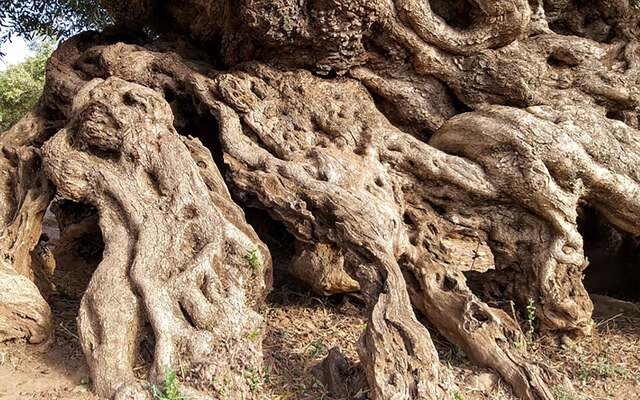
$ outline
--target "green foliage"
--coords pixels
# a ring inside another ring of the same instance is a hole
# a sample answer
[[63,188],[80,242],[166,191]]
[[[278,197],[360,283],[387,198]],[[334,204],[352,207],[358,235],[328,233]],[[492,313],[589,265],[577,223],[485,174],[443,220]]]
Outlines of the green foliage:
[[446,360],[449,365],[455,364],[459,364],[463,363],[466,358],[464,351],[457,346],[453,345],[453,346],[449,348],[445,354],[443,355],[443,359]]
[[574,393],[569,391],[561,386],[559,385],[555,385],[551,387],[553,394],[553,395],[556,400],[582,400],[584,399],[580,397]]
[[323,356],[327,353],[327,349],[324,343],[321,339],[316,339],[310,343],[308,347],[309,349],[309,357],[313,359],[321,358],[321,356]]
[[535,329],[536,307],[535,302],[531,297],[528,301],[526,308],[527,313],[527,317],[528,333],[529,337],[532,338]]
[[605,381],[614,378],[620,378],[632,381],[636,384],[640,382],[640,374],[635,371],[631,371],[623,365],[611,363],[605,356],[599,356],[596,360],[592,361],[585,360],[583,356],[577,355],[574,359],[577,368],[575,373],[577,378],[585,383],[595,381]]
[[162,386],[162,390],[155,385],[151,385],[150,388],[153,400],[187,400],[185,396],[180,392],[179,386],[177,378],[175,371],[169,368],[165,371],[164,378]]
[[244,377],[252,393],[257,393],[262,383],[262,378],[259,374],[252,370],[246,369],[243,374]]
[[3,132],[16,122],[30,109],[35,105],[42,92],[45,76],[45,70],[46,62],[52,51],[52,47],[50,43],[43,43],[37,50],[37,54],[33,57],[28,59],[22,63],[10,66],[4,71],[0,72],[0,132]]
[[106,11],[99,5],[97,0],[0,0],[0,44],[14,36],[23,36],[27,41],[43,36],[55,39],[65,38],[80,31],[91,29],[99,29],[109,23],[110,19]]
[[[262,370],[257,370],[250,368],[245,368],[242,373],[245,382],[253,394],[257,394],[264,389],[264,385],[271,382],[271,369],[268,367],[266,367]],[[260,397],[261,400],[264,397]]]
[[92,380],[90,376],[85,376],[81,379],[80,384],[86,387],[90,387],[92,384]]
[[257,340],[260,336],[260,332],[257,330],[252,330],[247,336],[248,339],[252,341],[253,341]]
[[247,260],[252,269],[257,272],[261,272],[262,264],[259,258],[258,254],[258,250],[251,250],[253,251],[249,251],[249,253],[247,257]]
[[631,2],[631,4],[634,8],[639,9],[640,9],[640,0],[630,0]]

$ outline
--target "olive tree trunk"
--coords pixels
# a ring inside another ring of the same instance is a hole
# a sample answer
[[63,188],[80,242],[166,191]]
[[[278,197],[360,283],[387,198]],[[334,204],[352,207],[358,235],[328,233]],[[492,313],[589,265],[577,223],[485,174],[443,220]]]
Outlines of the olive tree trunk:
[[[440,399],[446,390],[439,378],[444,371],[426,327],[417,320],[416,308],[431,325],[478,364],[496,370],[522,400],[553,399],[549,386],[553,372],[529,359],[520,327],[507,306],[512,300],[520,311],[533,304],[541,332],[577,336],[590,334],[592,305],[581,279],[588,264],[577,220],[583,206],[594,208],[624,235],[640,235],[639,110],[640,45],[637,38],[640,15],[626,0],[563,1],[490,0],[299,1],[218,0],[104,2],[119,24],[118,29],[79,35],[64,42],[49,60],[45,92],[35,112],[2,136],[1,246],[11,278],[24,275],[21,293],[30,300],[28,322],[10,317],[21,305],[0,301],[0,335],[9,327],[9,337],[45,338],[51,317],[47,306],[30,282],[42,216],[53,196],[96,207],[106,249],[82,299],[79,317],[80,336],[98,395],[110,398],[145,398],[144,388],[134,380],[132,363],[142,336],[153,337],[156,344],[149,381],[160,381],[164,372],[179,365],[189,395],[220,398],[260,398],[259,390],[246,379],[262,368],[261,336],[264,323],[258,311],[271,282],[270,252],[247,223],[241,207],[263,208],[292,235],[297,253],[291,259],[291,272],[321,294],[361,292],[369,321],[358,345],[373,399]],[[155,32],[154,40],[137,33],[133,26],[146,26]]]

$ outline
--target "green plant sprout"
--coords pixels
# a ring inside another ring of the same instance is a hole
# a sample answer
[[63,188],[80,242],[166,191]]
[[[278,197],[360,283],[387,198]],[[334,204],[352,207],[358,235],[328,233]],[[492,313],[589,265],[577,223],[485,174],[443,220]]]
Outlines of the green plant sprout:
[[175,371],[170,368],[165,370],[164,378],[162,385],[162,390],[155,385],[151,385],[150,388],[153,400],[188,400],[180,391],[177,376]]
[[247,259],[251,268],[258,272],[262,269],[262,264],[259,258],[257,249],[256,249],[249,251],[247,258]]

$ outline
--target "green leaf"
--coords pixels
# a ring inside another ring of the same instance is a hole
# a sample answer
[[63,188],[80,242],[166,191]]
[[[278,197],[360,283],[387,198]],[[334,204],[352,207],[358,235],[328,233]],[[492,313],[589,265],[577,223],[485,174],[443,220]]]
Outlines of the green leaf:
[[38,47],[36,55],[28,59],[21,63],[9,66],[5,71],[0,72],[0,132],[5,131],[14,124],[37,103],[44,87],[46,63],[53,50],[51,43],[45,42]]

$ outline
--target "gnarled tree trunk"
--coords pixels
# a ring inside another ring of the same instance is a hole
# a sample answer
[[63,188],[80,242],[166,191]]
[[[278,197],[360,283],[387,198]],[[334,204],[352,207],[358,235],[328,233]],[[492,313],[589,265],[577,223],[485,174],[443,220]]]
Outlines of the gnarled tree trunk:
[[[522,308],[533,301],[541,331],[581,336],[590,333],[592,304],[581,282],[587,263],[577,221],[581,206],[593,207],[621,232],[640,234],[640,202],[638,93],[640,47],[636,38],[640,15],[626,0],[570,1],[481,0],[307,1],[137,1],[126,4],[103,1],[123,27],[147,24],[159,37],[128,45],[116,33],[85,33],[65,41],[51,58],[38,120],[61,130],[36,128],[6,158],[3,168],[30,171],[0,182],[8,200],[16,192],[20,207],[4,199],[2,224],[18,246],[12,268],[29,277],[29,261],[52,190],[44,178],[48,176],[60,197],[94,206],[98,212],[106,251],[84,295],[79,317],[80,335],[98,393],[104,397],[144,396],[131,371],[144,323],[150,324],[156,347],[150,379],[155,382],[181,359],[187,364],[180,374],[193,396],[240,398],[260,395],[245,380],[246,372],[260,370],[262,317],[256,312],[272,279],[269,251],[245,221],[241,207],[261,208],[283,224],[296,241],[292,272],[321,294],[360,291],[367,305],[368,323],[360,341],[360,355],[374,399],[437,399],[448,389],[439,384],[443,370],[427,329],[415,318],[414,307],[440,332],[478,364],[495,369],[522,399],[551,399],[548,370],[529,359],[518,323],[504,310],[489,306],[488,300],[514,301]],[[15,210],[25,210],[16,226]]]
[[[252,392],[244,377],[245,371],[262,368],[261,340],[262,319],[254,309],[262,300],[270,280],[270,257],[268,251],[244,220],[241,210],[233,203],[206,149],[196,141],[178,136],[172,125],[172,116],[168,104],[154,91],[114,77],[105,81],[93,80],[74,99],[71,122],[46,143],[43,149],[45,172],[55,185],[59,195],[74,201],[89,203],[98,209],[105,246],[104,255],[83,297],[79,317],[80,337],[98,392],[105,397],[130,395],[134,389],[133,362],[142,321],[147,318],[153,330],[155,349],[151,379],[161,380],[167,370],[179,364],[187,370],[182,378],[200,392],[233,390],[247,396]],[[252,253],[256,258],[255,266],[248,260]]]
[[35,283],[34,264],[38,260],[33,254],[40,238],[44,213],[53,195],[53,188],[42,173],[39,145],[55,123],[47,120],[47,116],[43,109],[38,108],[24,117],[8,131],[0,135],[0,228],[0,289],[0,341],[19,339],[25,339],[32,343],[37,343],[47,340],[52,328],[52,316],[49,306],[41,295]]

